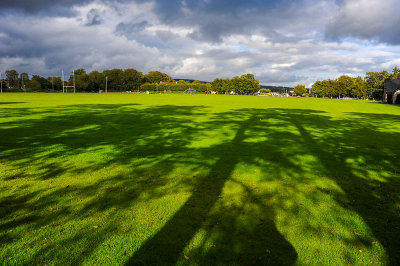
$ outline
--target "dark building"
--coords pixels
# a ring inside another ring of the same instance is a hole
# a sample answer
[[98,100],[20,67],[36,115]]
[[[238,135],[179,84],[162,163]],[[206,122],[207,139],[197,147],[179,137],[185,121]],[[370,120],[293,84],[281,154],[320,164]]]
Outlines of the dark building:
[[384,83],[384,89],[383,98],[383,102],[386,103],[400,104],[400,79],[386,79]]

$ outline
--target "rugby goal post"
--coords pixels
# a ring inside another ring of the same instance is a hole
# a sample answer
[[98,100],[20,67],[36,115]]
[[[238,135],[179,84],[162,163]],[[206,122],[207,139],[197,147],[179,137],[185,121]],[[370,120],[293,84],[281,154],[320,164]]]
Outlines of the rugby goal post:
[[72,71],[73,79],[73,85],[71,86],[66,86],[65,83],[64,76],[64,72],[62,69],[63,88],[63,93],[67,93],[68,92],[68,88],[73,88],[73,92],[75,93],[76,92],[75,83],[75,78],[74,71]]

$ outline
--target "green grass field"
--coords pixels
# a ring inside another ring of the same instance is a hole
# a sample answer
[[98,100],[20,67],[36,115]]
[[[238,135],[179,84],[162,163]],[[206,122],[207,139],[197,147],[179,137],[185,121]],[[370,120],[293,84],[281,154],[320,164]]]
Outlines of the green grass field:
[[129,265],[134,264],[173,264],[210,265],[231,264],[258,265],[262,264],[365,265],[394,265],[400,263],[400,107],[352,100],[309,99],[242,96],[186,95],[70,94],[21,94],[0,94],[0,259],[4,265],[38,264],[56,265],[97,264]]

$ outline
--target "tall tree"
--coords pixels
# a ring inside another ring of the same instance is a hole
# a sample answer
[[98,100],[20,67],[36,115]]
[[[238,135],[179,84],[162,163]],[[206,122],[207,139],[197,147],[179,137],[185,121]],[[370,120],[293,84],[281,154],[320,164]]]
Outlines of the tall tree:
[[6,77],[6,82],[8,87],[10,88],[14,88],[18,87],[19,74],[18,73],[16,70],[12,69],[13,70],[7,70],[5,71]]
[[244,74],[240,77],[242,78],[253,79],[254,81],[255,77],[253,74],[249,73],[245,74]]
[[351,96],[355,98],[362,98],[366,99],[367,97],[367,87],[365,81],[360,77],[356,77],[358,78],[355,78],[353,83],[351,87]]
[[80,68],[75,70],[74,71],[75,75],[77,76],[86,74],[86,70],[84,68]]
[[323,89],[324,89],[323,82],[321,81],[317,81],[312,85],[310,93],[312,93],[314,95],[324,96]]
[[[30,83],[30,86],[34,86],[34,89],[37,90],[46,91],[50,91],[51,89],[51,81],[39,75],[32,75],[32,83]],[[41,85],[40,88],[38,87],[36,82],[37,82]]]
[[380,72],[367,72],[366,75],[365,79],[368,91],[369,97],[372,98],[381,98],[383,95],[383,90],[384,82],[386,79],[391,77],[391,74],[386,71],[382,71]]
[[228,78],[224,79],[220,78],[216,78],[212,83],[212,90],[215,91],[221,92],[222,91],[228,91],[230,86],[230,80]]
[[33,79],[29,81],[26,84],[26,88],[28,88],[32,90],[34,92],[38,92],[42,91],[41,83],[36,79]]
[[330,88],[332,87],[331,84],[330,80],[323,80],[321,84],[322,86],[322,96],[324,97],[328,97],[328,96],[332,97],[331,92],[332,89]]
[[393,69],[392,74],[392,78],[399,79],[400,79],[400,70],[396,65]]
[[138,71],[135,69],[125,69],[123,75],[123,82],[125,90],[139,90],[142,84],[143,84],[144,78],[143,73]]
[[29,75],[25,72],[21,73],[20,76],[21,80],[28,81],[29,79]]
[[47,78],[48,82],[52,85],[51,88],[55,91],[61,91],[62,89],[62,85],[63,87],[61,77],[55,76],[53,77],[49,77]]
[[87,76],[86,71],[84,68],[81,68],[74,70],[74,75],[70,75],[69,81],[68,82],[70,86],[73,85],[73,78],[75,78],[75,87],[76,91],[87,91],[87,89],[89,85],[88,78],[88,74]]
[[153,83],[168,82],[172,82],[174,81],[173,78],[166,74],[159,71],[150,71],[149,73],[145,75],[146,82]]
[[307,90],[305,86],[306,85],[299,85],[301,84],[297,85],[294,88],[294,92],[296,95],[300,95],[301,96],[305,94],[306,92],[307,94]]
[[354,79],[346,75],[341,75],[336,81],[336,86],[337,94],[339,97],[340,99],[340,96],[348,96],[350,95],[350,91],[352,87],[354,80]]
[[245,74],[240,77],[240,86],[241,84],[240,90],[239,92],[243,94],[253,94],[257,92],[260,88],[260,84],[258,80],[255,79],[254,75],[250,74]]
[[105,70],[103,71],[103,75],[107,77],[107,86],[109,91],[122,91],[124,90],[123,75],[124,73],[122,69],[114,69],[110,70]]
[[95,70],[95,71],[90,72],[88,75],[88,90],[93,92],[94,91],[104,90],[105,88],[105,76],[101,73]]
[[25,91],[27,81],[29,84],[29,76],[26,72],[22,72],[24,73],[21,73],[19,78],[19,82],[21,89]]

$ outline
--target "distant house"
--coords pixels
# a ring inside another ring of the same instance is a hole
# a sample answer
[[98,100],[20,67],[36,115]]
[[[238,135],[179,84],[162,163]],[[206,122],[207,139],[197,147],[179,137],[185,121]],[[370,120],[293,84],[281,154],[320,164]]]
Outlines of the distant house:
[[383,102],[386,103],[400,104],[400,79],[386,79],[384,83],[384,87]]

